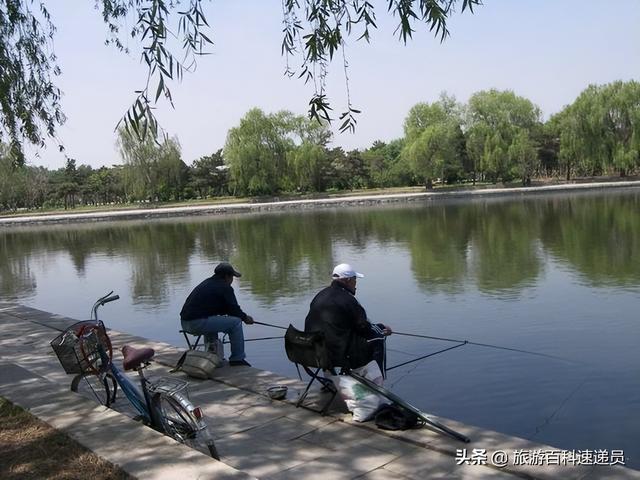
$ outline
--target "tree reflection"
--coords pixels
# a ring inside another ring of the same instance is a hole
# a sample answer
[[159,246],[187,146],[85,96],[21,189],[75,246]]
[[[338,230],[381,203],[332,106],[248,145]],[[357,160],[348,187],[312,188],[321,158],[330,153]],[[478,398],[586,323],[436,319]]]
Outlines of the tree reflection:
[[531,285],[540,273],[542,266],[538,244],[539,230],[536,201],[509,201],[503,202],[477,204],[472,218],[474,223],[470,249],[470,261],[477,288],[488,293],[494,293],[502,291],[509,291],[516,293],[526,286]]
[[541,238],[546,249],[578,271],[585,280],[593,286],[620,286],[637,285],[640,277],[640,196],[637,192],[630,194],[621,192],[604,196],[589,194],[548,200],[544,202]]
[[441,292],[448,293],[457,293],[463,290],[465,277],[468,269],[466,253],[472,227],[468,217],[470,213],[469,207],[461,204],[441,204],[415,208],[398,208],[369,213],[374,222],[374,234],[380,243],[392,241],[405,247],[410,254],[412,271],[419,286],[429,293]]
[[265,302],[272,303],[282,296],[292,297],[307,291],[320,283],[326,283],[333,267],[332,237],[341,227],[336,226],[331,214],[326,212],[301,214],[296,213],[274,214],[267,216],[253,216],[249,218],[239,218],[230,225],[236,247],[234,259],[252,293]]
[[516,294],[537,280],[543,269],[543,255],[548,252],[577,271],[592,285],[637,285],[640,274],[640,195],[634,191],[614,194],[564,195],[515,200],[511,199],[448,202],[384,208],[338,208],[330,210],[172,220],[112,223],[7,229],[0,236],[0,288],[4,298],[17,298],[35,294],[37,279],[33,272],[33,261],[47,269],[56,253],[68,255],[78,276],[85,276],[89,263],[99,257],[128,260],[130,267],[129,276],[134,303],[161,304],[167,302],[171,286],[190,281],[190,270],[197,264],[231,260],[243,273],[242,284],[261,302],[272,305],[281,297],[294,298],[326,285],[335,261],[353,261],[337,257],[345,248],[370,255],[370,262],[384,262],[384,258],[373,258],[375,249],[391,248],[407,253],[416,283],[427,293],[459,294],[473,284],[481,291],[492,294]]
[[190,259],[195,249],[197,231],[194,225],[181,222],[164,222],[152,223],[129,229],[122,228],[119,232],[122,236],[121,248],[131,259],[132,296],[135,303],[150,304],[163,304],[167,302],[169,277],[175,281],[185,281],[188,275]]
[[0,291],[1,297],[5,300],[20,299],[35,293],[36,287],[36,280],[30,266],[31,258],[27,255],[13,256],[21,242],[19,235],[13,234],[0,235],[0,278]]

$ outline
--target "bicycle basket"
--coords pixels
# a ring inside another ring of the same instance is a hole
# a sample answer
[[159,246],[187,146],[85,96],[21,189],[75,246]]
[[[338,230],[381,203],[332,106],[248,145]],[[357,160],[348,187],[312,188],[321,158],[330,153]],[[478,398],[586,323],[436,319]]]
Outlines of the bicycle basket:
[[56,354],[65,372],[69,374],[85,374],[96,373],[102,363],[98,348],[99,344],[108,355],[111,350],[111,343],[103,323],[89,320],[91,321],[82,321],[72,325],[51,341],[51,346]]

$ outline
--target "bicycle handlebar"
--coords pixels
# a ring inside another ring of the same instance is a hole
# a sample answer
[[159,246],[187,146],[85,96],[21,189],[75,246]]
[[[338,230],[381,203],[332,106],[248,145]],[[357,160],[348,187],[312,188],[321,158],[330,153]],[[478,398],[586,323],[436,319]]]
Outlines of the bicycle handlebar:
[[105,295],[97,300],[94,304],[92,308],[92,319],[98,320],[97,315],[97,311],[98,307],[105,305],[104,304],[120,299],[119,295],[112,295],[114,291],[111,291]]
[[114,295],[103,299],[104,300],[100,301],[100,305],[104,305],[105,304],[119,299],[120,298],[119,295]]

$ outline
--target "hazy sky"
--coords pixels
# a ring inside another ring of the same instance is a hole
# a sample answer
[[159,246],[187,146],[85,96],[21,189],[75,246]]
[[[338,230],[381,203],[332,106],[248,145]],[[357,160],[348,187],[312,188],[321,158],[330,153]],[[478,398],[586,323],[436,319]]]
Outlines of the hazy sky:
[[[593,0],[486,0],[485,5],[477,8],[474,14],[458,14],[450,20],[451,37],[442,44],[427,32],[418,32],[406,47],[394,36],[395,19],[386,14],[386,1],[375,1],[379,27],[370,45],[350,39],[347,47],[352,104],[362,110],[355,135],[335,133],[333,144],[347,149],[368,147],[376,139],[387,141],[402,136],[402,125],[409,108],[421,101],[434,102],[443,90],[465,103],[472,93],[488,88],[510,89],[536,103],[547,117],[571,102],[588,84],[640,78],[640,2],[636,0],[617,0],[611,3]],[[200,59],[196,73],[186,75],[182,83],[171,85],[176,109],[161,104],[156,114],[168,134],[178,136],[186,164],[223,147],[228,129],[238,124],[241,117],[253,106],[270,113],[284,108],[303,115],[313,91],[300,80],[283,77],[285,59],[279,54],[282,35],[281,1],[270,0],[205,1],[213,41],[212,54]],[[127,56],[104,44],[107,32],[92,0],[69,2],[50,2],[51,15],[58,28],[54,45],[63,73],[58,80],[64,94],[62,103],[69,120],[58,132],[69,156],[94,167],[122,163],[115,144],[114,128],[145,81],[146,70],[140,63],[138,52]],[[329,95],[338,114],[346,103],[341,61],[333,64],[329,79]],[[53,143],[36,157],[30,154],[30,163],[58,169],[66,160]]]

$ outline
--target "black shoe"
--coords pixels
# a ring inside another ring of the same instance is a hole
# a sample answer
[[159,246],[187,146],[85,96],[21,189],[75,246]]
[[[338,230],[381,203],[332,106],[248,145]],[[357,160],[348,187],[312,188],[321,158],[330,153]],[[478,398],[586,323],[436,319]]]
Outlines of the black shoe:
[[246,366],[250,367],[252,365],[249,363],[243,359],[244,360],[229,361],[229,365],[232,366]]

